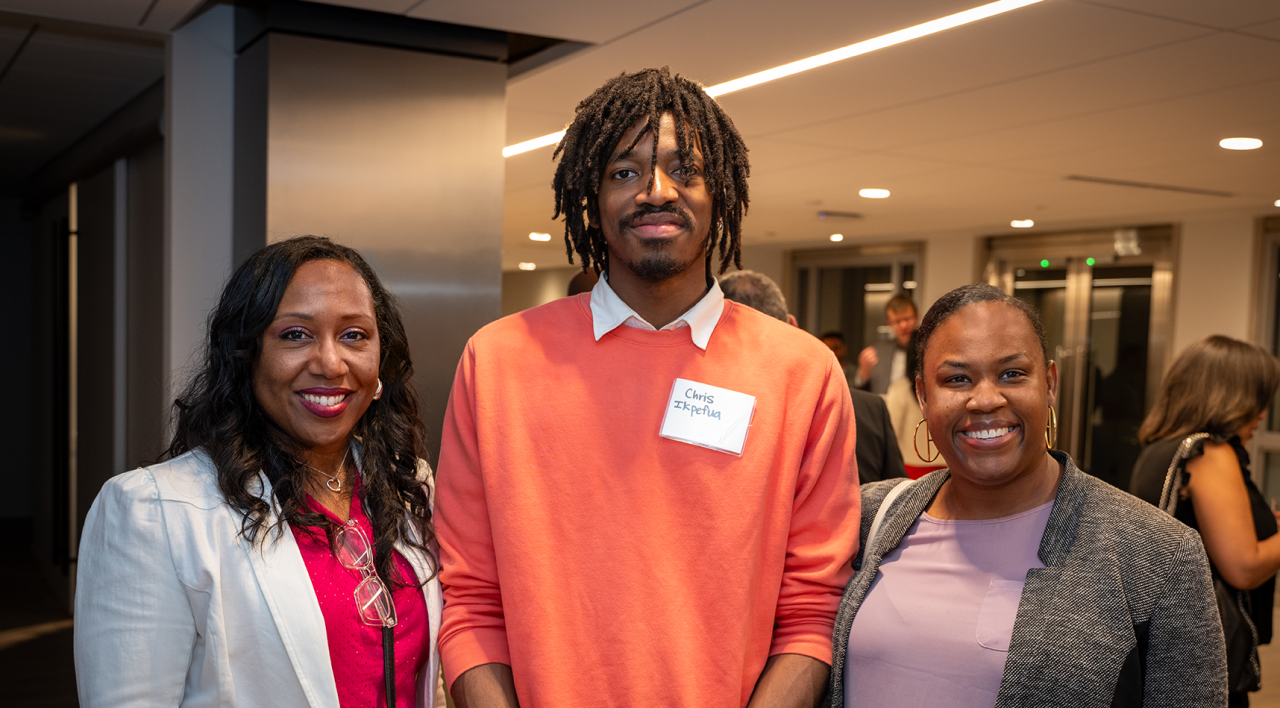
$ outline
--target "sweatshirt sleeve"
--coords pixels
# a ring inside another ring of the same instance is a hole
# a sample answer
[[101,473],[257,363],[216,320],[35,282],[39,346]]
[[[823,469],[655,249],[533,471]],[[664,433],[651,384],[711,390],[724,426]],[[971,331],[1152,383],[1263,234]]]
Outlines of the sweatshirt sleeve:
[[857,554],[860,500],[855,452],[855,428],[852,404],[846,381],[831,356],[823,388],[812,417],[797,481],[784,571],[777,607],[770,655],[803,654],[830,664],[832,632],[836,613],[845,585],[852,574],[851,560]]
[[475,361],[474,342],[469,342],[460,362],[444,420],[439,467],[436,482],[437,537],[439,541],[444,604],[439,637],[439,647],[447,684],[451,687],[457,677],[471,668],[489,663],[511,664],[502,600],[479,451],[475,381]]

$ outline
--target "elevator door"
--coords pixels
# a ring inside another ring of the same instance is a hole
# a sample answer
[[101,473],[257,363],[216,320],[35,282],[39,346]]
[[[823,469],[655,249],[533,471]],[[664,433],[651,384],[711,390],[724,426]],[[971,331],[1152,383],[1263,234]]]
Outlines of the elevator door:
[[993,248],[987,271],[991,281],[1040,311],[1051,355],[1059,370],[1059,391],[1057,399],[1058,439],[1056,447],[1069,453],[1081,469],[1125,490],[1140,448],[1136,434],[1154,398],[1166,358],[1172,264],[1167,260],[1168,238],[1156,230],[1139,244],[1129,235],[1124,256],[1116,255],[1116,241],[1075,237],[1056,244],[1047,236],[1022,244],[1012,239],[999,239],[1003,248]]

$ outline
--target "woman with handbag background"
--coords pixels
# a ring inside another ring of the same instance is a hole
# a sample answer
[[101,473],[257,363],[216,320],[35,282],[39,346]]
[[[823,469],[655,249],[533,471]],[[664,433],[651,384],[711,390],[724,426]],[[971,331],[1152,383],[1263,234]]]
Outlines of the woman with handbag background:
[[1262,348],[1217,334],[1189,344],[1166,374],[1160,394],[1138,433],[1144,448],[1132,473],[1131,492],[1166,511],[1201,534],[1211,565],[1227,648],[1231,707],[1249,706],[1248,692],[1259,689],[1260,671],[1256,645],[1271,642],[1275,575],[1280,568],[1280,538],[1274,513],[1250,477],[1247,445],[1280,385],[1280,363]]

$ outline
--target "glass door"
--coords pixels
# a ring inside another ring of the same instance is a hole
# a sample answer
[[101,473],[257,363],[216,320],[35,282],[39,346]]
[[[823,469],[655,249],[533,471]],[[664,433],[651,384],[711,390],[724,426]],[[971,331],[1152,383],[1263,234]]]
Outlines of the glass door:
[[988,240],[987,280],[1036,308],[1041,314],[1052,358],[1059,369],[1058,448],[1070,453],[1081,469],[1125,490],[1140,448],[1136,433],[1154,398],[1166,361],[1171,299],[1171,228],[1156,228],[1028,237],[997,237]]
[[793,257],[792,292],[789,299],[800,326],[816,336],[831,332],[840,332],[852,357],[864,347],[893,336],[885,312],[885,304],[897,292],[914,293],[917,288],[916,249],[910,245],[905,247],[872,249],[855,247],[796,253]]

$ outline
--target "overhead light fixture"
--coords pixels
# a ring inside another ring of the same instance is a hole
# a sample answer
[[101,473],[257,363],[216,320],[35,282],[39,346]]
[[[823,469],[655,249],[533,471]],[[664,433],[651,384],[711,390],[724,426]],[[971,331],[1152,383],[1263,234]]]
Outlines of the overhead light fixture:
[[551,240],[551,236],[549,233],[531,232],[529,235],[529,239],[535,241],[543,242],[547,242]]
[[[1000,0],[820,54],[708,87],[704,90],[709,96],[716,97],[822,66],[906,42],[1041,2],[1044,0]],[[508,157],[559,142],[563,138],[565,130],[503,148],[503,156]]]
[[1279,207],[1280,207],[1280,199],[1279,199],[1274,202],[1274,206]]
[[518,262],[518,269],[526,271],[532,271],[536,269],[536,264],[532,262]]
[[838,233],[830,235],[829,239],[833,242],[841,242],[844,238],[843,234]]
[[1034,226],[1034,221],[1030,219],[1023,220],[1012,220],[1009,225],[1014,228],[1030,228]]
[[1260,148],[1263,144],[1260,139],[1243,137],[1225,138],[1219,142],[1220,147],[1231,150],[1252,150]]
[[871,199],[882,199],[890,197],[890,191],[886,189],[869,188],[859,190],[859,196]]

